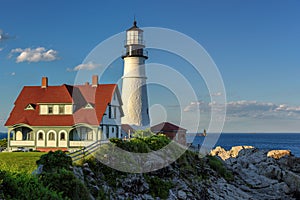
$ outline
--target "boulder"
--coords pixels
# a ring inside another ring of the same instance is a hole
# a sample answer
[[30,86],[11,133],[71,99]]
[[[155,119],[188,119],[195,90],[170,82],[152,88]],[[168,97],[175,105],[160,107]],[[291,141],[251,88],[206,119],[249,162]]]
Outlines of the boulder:
[[177,194],[178,199],[182,200],[186,200],[187,199],[187,195],[183,190],[179,190]]
[[267,155],[269,157],[271,157],[275,159],[279,159],[285,156],[291,156],[291,151],[289,150],[272,150],[268,152]]
[[217,156],[221,158],[221,159],[225,161],[226,160],[230,158],[234,158],[238,156],[240,151],[244,149],[252,149],[255,147],[251,146],[236,146],[232,147],[229,151],[227,151],[223,148],[219,146],[217,147],[210,152],[210,155],[213,156]]
[[238,156],[239,152],[243,149],[252,149],[255,147],[251,146],[233,146],[228,153],[229,153],[230,157],[233,157],[234,158]]

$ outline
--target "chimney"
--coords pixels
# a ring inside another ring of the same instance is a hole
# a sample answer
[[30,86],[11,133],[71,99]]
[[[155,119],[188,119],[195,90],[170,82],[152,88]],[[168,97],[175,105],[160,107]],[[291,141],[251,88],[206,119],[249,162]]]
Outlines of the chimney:
[[98,75],[93,75],[92,78],[92,87],[97,87],[98,85]]
[[47,88],[48,86],[48,78],[46,77],[42,77],[42,83],[41,88]]

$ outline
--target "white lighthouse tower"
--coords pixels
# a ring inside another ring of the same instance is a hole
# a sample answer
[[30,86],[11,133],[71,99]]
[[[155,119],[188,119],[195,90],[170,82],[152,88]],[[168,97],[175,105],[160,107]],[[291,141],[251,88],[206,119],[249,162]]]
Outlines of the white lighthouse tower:
[[147,77],[145,71],[145,60],[148,58],[147,53],[144,49],[145,47],[143,39],[143,30],[139,29],[137,25],[136,21],[134,21],[133,26],[126,31],[126,39],[124,47],[126,48],[126,51],[122,57],[124,60],[124,71],[122,79],[122,96],[124,116],[120,119],[122,124],[127,124],[140,127],[146,127],[150,125],[148,106],[148,101],[146,81]]

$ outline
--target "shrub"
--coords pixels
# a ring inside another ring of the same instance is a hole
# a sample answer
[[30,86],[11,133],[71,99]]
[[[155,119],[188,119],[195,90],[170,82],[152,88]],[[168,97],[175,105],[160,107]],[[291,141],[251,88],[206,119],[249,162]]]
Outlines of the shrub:
[[65,197],[72,199],[79,199],[77,200],[85,199],[89,199],[89,195],[86,187],[82,183],[81,181],[74,176],[73,172],[65,169],[61,169],[56,172],[58,173],[42,173],[39,177],[40,182],[45,186],[52,190],[62,194],[64,198]]
[[7,138],[4,138],[0,140],[0,147],[7,148]]
[[145,129],[147,130],[137,130],[133,133],[133,137],[137,138],[141,138],[150,137],[156,134],[150,131],[152,130],[148,129]]
[[170,190],[173,186],[173,185],[170,181],[166,181],[156,176],[148,177],[150,176],[145,176],[146,179],[149,185],[149,193],[154,197],[159,197],[163,199],[167,199],[169,195],[169,188]]
[[169,138],[162,134],[156,135],[152,134],[151,136],[147,137],[136,137],[129,140],[124,140],[116,138],[112,138],[111,137],[110,142],[114,143],[117,147],[121,148],[127,151],[138,153],[147,153],[151,151],[156,151],[164,147],[169,144],[171,140]]
[[89,199],[89,194],[85,185],[76,178],[71,169],[72,163],[72,159],[62,151],[58,151],[54,152],[50,152],[44,155],[36,162],[38,165],[43,164],[43,170],[39,177],[39,181],[46,187],[52,190],[62,194],[63,197],[73,199]]
[[59,200],[63,199],[62,195],[53,191],[52,191],[40,184],[37,178],[33,176],[28,174],[12,173],[0,171],[0,179],[2,183],[0,187],[0,188],[3,192],[3,199],[22,199],[26,200],[33,199],[48,199]]
[[221,161],[217,158],[213,156],[208,156],[208,163],[211,168],[216,171],[219,175],[223,177],[228,181],[232,181],[233,179],[233,174],[226,169],[223,164],[222,161]]
[[59,150],[54,152],[51,151],[47,154],[42,155],[40,159],[36,161],[36,164],[39,165],[43,165],[43,171],[46,172],[53,173],[57,172],[61,169],[64,169],[69,170],[72,165],[72,161],[71,157],[67,155],[62,151]]

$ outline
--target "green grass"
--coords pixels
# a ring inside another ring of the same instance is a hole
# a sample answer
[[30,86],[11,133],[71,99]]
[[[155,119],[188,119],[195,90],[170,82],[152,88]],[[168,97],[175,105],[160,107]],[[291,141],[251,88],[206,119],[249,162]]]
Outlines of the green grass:
[[44,154],[46,153],[36,152],[4,152],[0,153],[0,170],[3,171],[13,172],[31,174],[33,170],[37,169],[36,161],[41,158],[39,157]]

